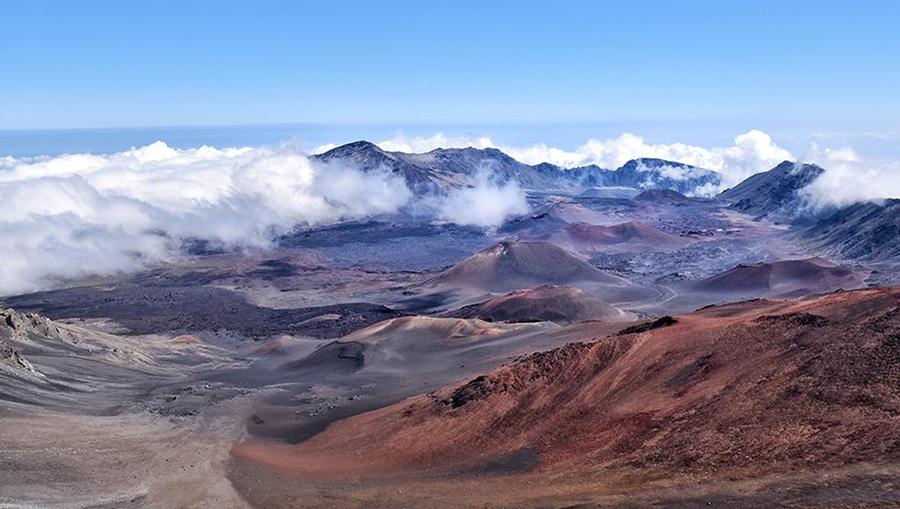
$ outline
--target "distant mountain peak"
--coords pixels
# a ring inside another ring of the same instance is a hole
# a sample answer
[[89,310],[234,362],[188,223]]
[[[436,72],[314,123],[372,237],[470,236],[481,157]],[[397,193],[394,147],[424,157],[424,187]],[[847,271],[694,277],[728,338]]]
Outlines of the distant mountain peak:
[[381,152],[386,152],[374,143],[366,140],[359,140],[353,142],[347,143],[334,148],[328,151],[323,154],[346,152],[362,151],[371,150]]
[[826,170],[814,164],[784,161],[770,170],[753,175],[732,188],[720,193],[718,197],[730,203],[731,208],[759,217],[767,217],[778,220],[787,221],[795,221],[803,207],[803,198],[799,191],[809,185]]
[[357,162],[368,159],[375,159],[380,160],[393,158],[392,154],[382,149],[374,143],[364,140],[359,140],[336,147],[314,157],[323,161],[329,161],[335,159],[349,159]]
[[813,163],[809,163],[785,160],[773,168],[770,172],[789,172],[817,173],[825,172],[823,168]]
[[679,162],[656,158],[643,157],[641,158],[636,158],[628,161],[619,169],[641,166],[652,168],[657,168],[665,166],[699,168],[688,164]]
[[608,186],[627,187],[638,189],[667,189],[690,195],[699,194],[708,194],[710,190],[717,190],[721,182],[721,178],[718,172],[683,163],[654,158],[637,158],[628,161],[617,169],[609,173]]

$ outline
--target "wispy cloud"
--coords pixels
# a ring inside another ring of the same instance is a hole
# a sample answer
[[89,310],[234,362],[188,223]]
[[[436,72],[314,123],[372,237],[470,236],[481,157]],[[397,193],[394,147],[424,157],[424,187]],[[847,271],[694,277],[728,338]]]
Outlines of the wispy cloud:
[[489,167],[483,167],[476,173],[473,186],[451,191],[447,196],[437,199],[436,209],[439,218],[462,225],[474,225],[494,228],[499,226],[509,217],[528,213],[529,209],[525,193],[515,180],[510,180],[501,184],[495,180]]

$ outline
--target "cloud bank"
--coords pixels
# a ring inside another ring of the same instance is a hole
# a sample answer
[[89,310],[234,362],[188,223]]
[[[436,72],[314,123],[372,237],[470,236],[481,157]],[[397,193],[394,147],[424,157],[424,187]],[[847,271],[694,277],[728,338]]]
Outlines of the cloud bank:
[[398,211],[412,196],[402,178],[382,173],[365,173],[332,164],[325,168],[300,153],[280,150],[243,148],[175,150],[158,141],[151,145],[111,155],[80,154],[22,160],[8,157],[0,160],[0,195],[3,205],[0,227],[0,294],[20,293],[54,286],[60,279],[132,270],[149,263],[177,258],[182,239],[199,238],[231,248],[268,247],[273,237],[297,225],[311,225]]
[[[0,157],[0,295],[27,292],[56,286],[64,279],[134,270],[152,263],[179,258],[184,239],[201,239],[226,248],[268,248],[274,237],[298,225],[315,225],[413,209],[432,218],[463,224],[497,228],[506,218],[529,212],[524,192],[516,182],[499,183],[491,177],[490,167],[478,172],[473,186],[411,203],[413,196],[401,177],[384,172],[362,172],[353,168],[311,160],[295,147],[271,148],[200,148],[179,150],[160,142],[109,155],[79,154],[32,158]],[[633,133],[606,140],[590,139],[573,151],[540,144],[527,147],[498,146],[488,137],[398,137],[378,144],[390,151],[423,152],[440,147],[495,147],[526,163],[549,162],[567,167],[591,164],[613,169],[638,156],[663,158],[719,171],[728,187],[750,175],[795,158],[764,132],[754,130],[738,135],[731,146],[709,148],[679,143],[651,144]],[[803,192],[813,209],[847,205],[858,201],[900,197],[900,163],[862,158],[851,146],[825,147],[813,143],[802,159],[823,166],[827,171]]]
[[863,157],[850,146],[826,147],[813,143],[805,155],[803,160],[822,166],[826,171],[802,191],[807,202],[813,210],[834,207],[840,207],[863,201],[881,201],[888,198],[900,198],[900,161]]

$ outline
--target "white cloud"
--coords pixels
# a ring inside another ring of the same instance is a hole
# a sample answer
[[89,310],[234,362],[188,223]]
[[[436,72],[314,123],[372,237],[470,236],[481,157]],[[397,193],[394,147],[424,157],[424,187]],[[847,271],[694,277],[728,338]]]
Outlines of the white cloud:
[[795,160],[794,156],[790,152],[776,144],[768,133],[758,130],[751,130],[735,137],[734,146],[712,149],[722,158],[717,167],[709,167],[722,173],[727,185],[733,185],[758,172],[767,170],[786,160]]
[[815,209],[830,206],[843,206],[862,201],[878,201],[888,198],[900,198],[900,162],[896,161],[862,157],[850,146],[825,147],[813,142],[803,160],[822,166],[826,171],[803,191],[809,204]]
[[338,147],[340,145],[336,143],[327,143],[313,148],[310,152],[311,155],[317,155],[321,154]]
[[581,150],[573,152],[550,146],[542,143],[530,146],[522,147],[506,146],[499,148],[518,161],[528,164],[538,164],[546,162],[562,167],[569,168],[581,166],[593,163],[589,156]]
[[3,205],[0,228],[0,295],[52,287],[58,279],[127,270],[177,256],[178,238],[201,238],[233,247],[268,246],[274,234],[298,224],[316,224],[397,211],[412,197],[402,178],[380,173],[362,173],[350,168],[332,165],[325,170],[301,153],[285,150],[240,148],[218,149],[207,147],[179,151],[159,142],[151,145],[111,155],[78,154],[27,159],[4,158],[0,163],[0,199]]
[[476,174],[474,186],[453,190],[445,197],[440,198],[436,207],[439,218],[462,225],[474,225],[490,227],[498,227],[509,217],[528,213],[529,209],[525,194],[516,181],[511,180],[502,184],[495,181],[488,169],[483,168]]
[[704,172],[702,170],[688,166],[674,165],[665,165],[652,168],[644,164],[639,164],[636,169],[642,172],[653,171],[657,171],[661,177],[667,178],[676,181],[684,181],[698,176]]

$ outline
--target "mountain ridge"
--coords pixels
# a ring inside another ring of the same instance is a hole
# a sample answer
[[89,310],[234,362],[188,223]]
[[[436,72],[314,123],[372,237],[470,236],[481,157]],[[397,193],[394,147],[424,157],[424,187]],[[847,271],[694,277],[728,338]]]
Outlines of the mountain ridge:
[[717,187],[721,180],[718,172],[673,161],[653,158],[635,158],[615,170],[605,169],[593,164],[568,168],[546,162],[530,165],[517,160],[497,148],[439,148],[423,153],[409,153],[383,150],[372,142],[361,140],[342,145],[311,157],[326,163],[348,162],[364,171],[388,170],[392,173],[403,176],[412,190],[417,193],[445,192],[454,188],[472,186],[480,173],[488,173],[501,183],[516,180],[525,190],[556,191],[581,191],[594,187],[629,187],[637,189],[670,189],[686,195]]

